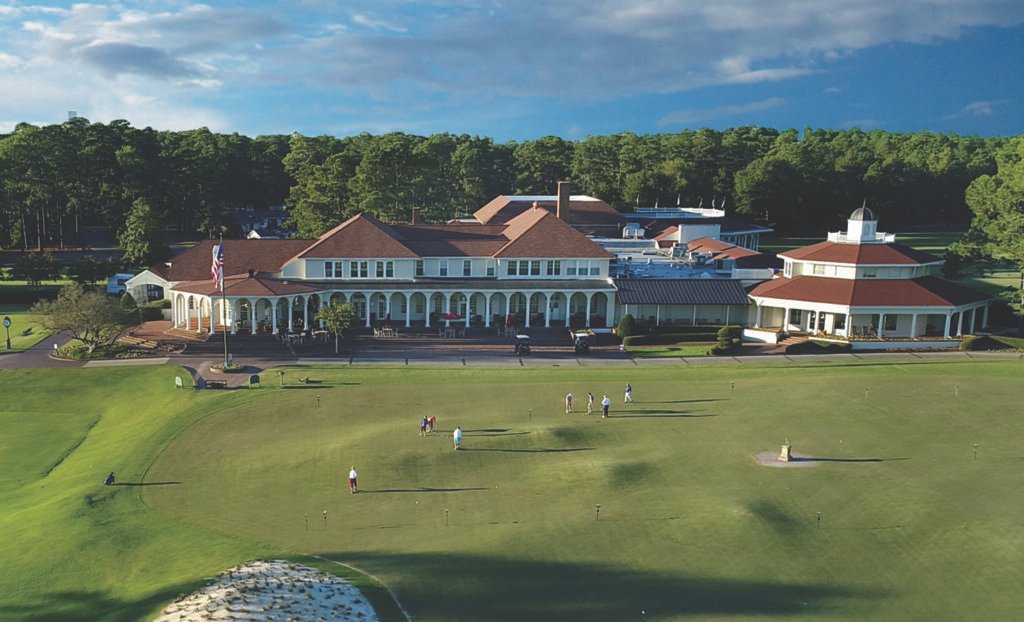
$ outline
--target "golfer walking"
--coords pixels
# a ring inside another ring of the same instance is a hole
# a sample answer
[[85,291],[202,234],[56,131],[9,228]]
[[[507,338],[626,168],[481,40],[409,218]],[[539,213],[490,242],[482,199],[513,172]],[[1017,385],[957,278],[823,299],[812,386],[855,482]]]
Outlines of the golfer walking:
[[631,393],[632,393],[632,389],[631,384],[627,383],[625,387],[624,398],[624,403],[632,403],[633,401]]
[[591,414],[593,410],[595,400],[594,396],[592,392],[588,392],[587,411],[587,415]]
[[571,392],[568,392],[565,397],[565,410],[566,414],[573,413],[573,396]]
[[357,493],[358,491],[357,479],[358,475],[356,470],[354,466],[352,466],[349,473],[348,480],[350,492],[352,494]]
[[611,403],[610,398],[605,394],[601,402],[603,414],[602,413],[602,418],[609,418],[609,410]]
[[461,428],[462,427],[457,426],[454,431],[453,436],[454,449],[459,450],[460,448],[463,434]]

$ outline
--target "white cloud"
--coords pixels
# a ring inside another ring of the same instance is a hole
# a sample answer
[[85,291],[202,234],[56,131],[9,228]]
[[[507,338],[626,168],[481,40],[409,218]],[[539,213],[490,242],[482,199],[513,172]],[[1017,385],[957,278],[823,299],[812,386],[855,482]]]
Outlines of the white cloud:
[[[51,116],[72,107],[93,119],[112,118],[90,94],[107,91],[115,98],[130,92],[147,92],[155,101],[111,104],[123,115],[149,115],[156,109],[171,117],[202,119],[209,126],[227,119],[211,112],[217,94],[235,101],[250,90],[267,86],[280,90],[312,85],[336,99],[368,94],[380,101],[403,102],[393,110],[409,110],[409,99],[430,99],[429,114],[442,115],[441,106],[486,108],[498,102],[537,96],[586,102],[629,95],[676,93],[712,86],[772,83],[828,71],[832,63],[868,48],[893,43],[930,43],[955,37],[978,26],[1011,26],[1024,22],[1024,3],[1011,0],[832,0],[715,0],[565,0],[543,3],[490,0],[425,0],[421,2],[382,2],[375,0],[276,2],[233,8],[190,3],[186,0],[125,0],[114,4],[72,4],[67,8],[11,4],[0,6],[0,93],[0,118],[35,117],[46,108]],[[999,102],[978,102],[961,115],[995,115]],[[741,106],[720,109],[714,114],[750,112]],[[712,109],[677,114],[712,114]]]
[[782,98],[777,97],[744,104],[722,106],[711,108],[692,110],[683,110],[672,112],[658,120],[658,124],[662,126],[666,125],[687,124],[704,121],[711,119],[726,118],[741,116],[753,112],[761,111],[782,106],[786,101]]
[[969,104],[964,107],[963,111],[968,114],[976,116],[988,117],[993,116],[997,113],[996,109],[1008,103],[1008,100],[999,100],[997,101],[976,101]]

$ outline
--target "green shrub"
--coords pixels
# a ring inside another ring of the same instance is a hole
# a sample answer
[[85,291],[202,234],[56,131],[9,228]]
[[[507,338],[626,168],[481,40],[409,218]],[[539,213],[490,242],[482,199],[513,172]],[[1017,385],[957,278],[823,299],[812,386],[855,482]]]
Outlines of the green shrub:
[[623,344],[627,346],[632,345],[671,345],[679,343],[688,343],[711,342],[715,341],[717,337],[716,333],[712,332],[705,332],[703,333],[691,333],[687,334],[673,333],[634,335],[623,339]]
[[616,333],[619,337],[624,339],[636,333],[636,325],[634,317],[630,314],[626,313],[621,319],[617,326]]

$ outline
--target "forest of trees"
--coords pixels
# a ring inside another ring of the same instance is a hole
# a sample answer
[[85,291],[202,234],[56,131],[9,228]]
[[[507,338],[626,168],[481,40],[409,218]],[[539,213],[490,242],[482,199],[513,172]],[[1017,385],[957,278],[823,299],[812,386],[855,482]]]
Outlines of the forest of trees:
[[964,192],[975,179],[996,174],[998,162],[1010,139],[969,137],[947,134],[846,130],[787,130],[753,127],[646,135],[626,133],[570,141],[550,136],[530,141],[501,143],[479,136],[437,134],[425,137],[400,133],[344,137],[283,135],[250,137],[214,133],[204,128],[178,132],[134,128],[124,120],[103,124],[76,117],[62,124],[39,127],[20,123],[11,134],[0,137],[0,246],[27,250],[78,245],[83,227],[102,224],[114,231],[137,265],[163,254],[162,232],[236,235],[235,210],[287,203],[299,237],[315,237],[354,213],[368,212],[387,222],[409,221],[414,205],[426,221],[441,221],[471,213],[498,194],[554,194],[557,180],[572,180],[575,191],[601,198],[624,212],[638,205],[719,205],[749,221],[770,224],[782,232],[821,232],[841,225],[850,212],[865,200],[890,230],[915,225],[968,226],[972,217]]

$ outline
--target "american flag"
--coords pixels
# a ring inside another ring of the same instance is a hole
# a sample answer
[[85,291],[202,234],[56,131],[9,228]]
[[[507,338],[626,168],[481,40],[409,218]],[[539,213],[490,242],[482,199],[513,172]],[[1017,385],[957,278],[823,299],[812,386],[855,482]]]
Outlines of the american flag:
[[212,253],[211,276],[213,283],[216,287],[223,287],[223,244],[218,244],[213,247]]

